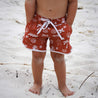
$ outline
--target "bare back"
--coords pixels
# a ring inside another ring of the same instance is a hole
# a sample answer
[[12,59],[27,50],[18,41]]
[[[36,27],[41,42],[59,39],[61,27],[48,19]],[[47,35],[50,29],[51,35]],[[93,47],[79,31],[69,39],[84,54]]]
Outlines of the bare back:
[[67,8],[68,0],[37,0],[37,14],[38,14],[44,17],[53,19],[58,18],[65,16]]

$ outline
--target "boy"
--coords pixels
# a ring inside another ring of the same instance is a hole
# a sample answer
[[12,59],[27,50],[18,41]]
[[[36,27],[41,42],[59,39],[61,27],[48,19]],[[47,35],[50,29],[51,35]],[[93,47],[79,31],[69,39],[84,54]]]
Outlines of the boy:
[[23,37],[23,42],[26,47],[30,49],[32,49],[32,70],[33,74],[34,82],[33,86],[29,89],[29,91],[36,94],[40,94],[40,92],[42,85],[42,79],[43,65],[46,52],[46,47],[47,39],[51,40],[50,41],[50,50],[52,59],[53,59],[55,71],[57,76],[58,81],[58,85],[59,89],[64,96],[69,96],[74,94],[74,92],[69,90],[67,87],[66,82],[66,68],[64,58],[64,54],[66,53],[70,53],[71,51],[71,46],[69,42],[71,33],[72,33],[72,29],[71,27],[73,23],[75,16],[77,8],[77,0],[25,0],[26,19],[27,25],[26,24],[25,34]]

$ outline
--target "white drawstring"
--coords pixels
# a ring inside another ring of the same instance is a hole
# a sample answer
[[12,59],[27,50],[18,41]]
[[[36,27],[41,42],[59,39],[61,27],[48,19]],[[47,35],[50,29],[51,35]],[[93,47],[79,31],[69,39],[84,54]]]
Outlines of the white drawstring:
[[65,39],[60,35],[60,34],[55,25],[48,19],[41,18],[42,21],[45,21],[43,25],[42,25],[40,29],[37,33],[38,35],[42,30],[43,28],[43,30],[47,28],[50,23],[52,26],[53,26],[61,40]]

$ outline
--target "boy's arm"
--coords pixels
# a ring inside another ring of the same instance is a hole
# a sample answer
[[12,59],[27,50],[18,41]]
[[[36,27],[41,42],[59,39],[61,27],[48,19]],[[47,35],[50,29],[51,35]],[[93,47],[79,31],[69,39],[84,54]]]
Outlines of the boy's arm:
[[35,0],[25,0],[25,6],[26,18],[26,24],[30,22],[32,19],[34,15],[35,11]]
[[76,14],[77,8],[77,4],[78,0],[68,0],[68,9],[66,21],[71,27],[72,25]]

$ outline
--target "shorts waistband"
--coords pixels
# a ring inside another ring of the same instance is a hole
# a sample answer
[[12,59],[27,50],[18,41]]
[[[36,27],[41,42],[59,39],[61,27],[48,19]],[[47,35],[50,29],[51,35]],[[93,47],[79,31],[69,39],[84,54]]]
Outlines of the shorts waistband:
[[51,21],[55,21],[60,20],[64,18],[65,20],[65,16],[59,17],[61,18],[57,18],[51,19],[52,18],[47,18],[36,13],[34,16],[36,16],[40,18],[49,19]]

